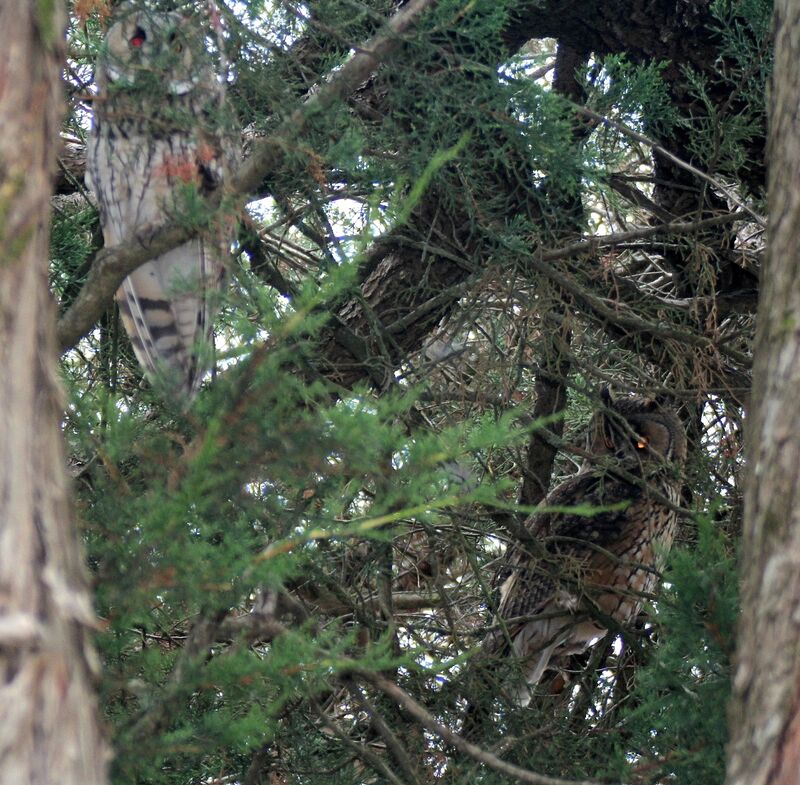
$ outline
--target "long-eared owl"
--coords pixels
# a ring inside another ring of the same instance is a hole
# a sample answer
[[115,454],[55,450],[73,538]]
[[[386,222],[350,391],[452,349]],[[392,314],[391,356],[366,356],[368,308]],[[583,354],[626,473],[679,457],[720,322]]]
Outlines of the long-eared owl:
[[[202,20],[129,2],[117,7],[97,62],[93,125],[87,147],[87,182],[97,198],[105,246],[116,246],[130,239],[135,233],[190,214],[189,204],[224,183],[236,161],[230,113],[226,104],[224,86],[215,73]],[[230,224],[220,219],[217,231],[194,239],[145,263],[124,280],[116,294],[122,320],[138,359],[150,378],[177,395],[192,397],[207,367],[208,345],[232,238]]]
[[[510,547],[501,572],[500,601],[493,631],[484,639],[483,650],[488,655],[508,655],[521,658],[526,682],[510,690],[512,699],[525,706],[530,697],[528,686],[538,684],[547,668],[557,667],[567,656],[581,652],[606,632],[609,624],[625,625],[639,613],[644,599],[657,589],[660,569],[675,537],[682,483],[680,477],[687,450],[685,430],[676,414],[651,400],[635,397],[612,399],[607,390],[603,391],[604,408],[593,416],[589,428],[587,458],[579,472],[556,487],[543,502],[543,510],[530,516],[524,525],[530,539]],[[577,506],[596,510],[591,516],[569,511]]]

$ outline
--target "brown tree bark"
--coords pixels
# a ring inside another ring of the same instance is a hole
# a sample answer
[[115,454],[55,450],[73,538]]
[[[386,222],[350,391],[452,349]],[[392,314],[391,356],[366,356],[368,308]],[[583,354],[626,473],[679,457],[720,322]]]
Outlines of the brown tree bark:
[[800,561],[800,507],[798,473],[800,457],[800,307],[800,91],[800,6],[793,0],[775,0],[776,39],[769,146],[769,232],[767,261],[762,273],[748,437],[749,476],[746,483],[743,558],[742,611],[730,717],[731,729],[727,785],[790,785],[800,783]]
[[85,579],[82,557],[72,525],[60,424],[61,410],[57,372],[54,308],[48,290],[49,210],[63,101],[59,76],[62,61],[64,18],[60,4],[21,0],[0,0],[0,25],[6,42],[0,50],[0,363],[0,641],[0,783],[94,785],[105,782],[106,759],[91,682],[91,666],[95,658],[89,635],[94,618]]

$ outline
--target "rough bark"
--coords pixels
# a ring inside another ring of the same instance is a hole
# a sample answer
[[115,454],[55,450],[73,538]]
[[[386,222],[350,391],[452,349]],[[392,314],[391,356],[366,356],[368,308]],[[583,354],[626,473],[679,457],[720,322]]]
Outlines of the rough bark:
[[93,785],[105,782],[105,757],[91,681],[92,649],[89,636],[93,615],[76,535],[72,527],[60,424],[61,410],[57,372],[54,308],[48,290],[49,210],[63,101],[59,79],[64,22],[61,5],[25,0],[1,0],[0,23],[6,42],[0,53],[0,331],[0,515],[0,783],[36,785],[58,781],[62,785]]
[[769,230],[767,262],[763,271],[755,354],[752,405],[748,429],[749,475],[746,483],[743,558],[742,610],[731,714],[731,740],[727,785],[788,785],[800,782],[800,524],[798,469],[800,465],[800,432],[797,427],[800,410],[800,302],[800,113],[800,70],[800,6],[793,0],[776,0],[776,41],[769,147]]

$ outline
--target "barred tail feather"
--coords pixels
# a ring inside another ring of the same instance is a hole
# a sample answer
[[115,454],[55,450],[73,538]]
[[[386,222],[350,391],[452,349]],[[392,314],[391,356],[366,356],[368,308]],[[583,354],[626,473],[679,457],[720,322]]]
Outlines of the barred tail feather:
[[195,239],[144,264],[125,279],[116,294],[122,320],[137,357],[153,382],[162,385],[190,400],[197,390],[207,367],[204,358],[216,308],[216,296],[222,282],[223,267],[217,256],[210,252],[202,240]]

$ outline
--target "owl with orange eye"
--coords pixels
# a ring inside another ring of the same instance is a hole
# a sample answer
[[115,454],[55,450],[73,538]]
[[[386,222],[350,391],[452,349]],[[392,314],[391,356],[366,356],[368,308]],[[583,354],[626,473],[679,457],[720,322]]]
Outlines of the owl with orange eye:
[[607,390],[602,391],[603,408],[594,415],[589,426],[587,458],[579,472],[556,487],[542,504],[542,511],[531,515],[524,525],[530,538],[511,546],[499,574],[500,598],[493,628],[483,642],[483,655],[515,657],[519,660],[525,680],[507,691],[516,704],[525,705],[530,699],[530,688],[540,682],[546,670],[558,670],[570,655],[581,652],[606,634],[609,622],[624,627],[634,619],[659,585],[659,571],[675,537],[682,486],[681,469],[686,459],[687,443],[684,427],[675,412],[651,400],[638,397],[613,399]]
[[[238,148],[232,114],[226,102],[224,84],[216,74],[203,21],[172,12],[150,10],[140,4],[124,3],[116,8],[96,66],[92,129],[87,144],[87,183],[97,199],[105,247],[120,246],[138,233],[189,214],[190,203],[222,187],[236,164]],[[195,394],[207,369],[213,321],[218,308],[233,228],[227,224],[144,263],[124,280],[116,294],[120,315],[137,359],[152,382],[166,393],[188,401]]]

